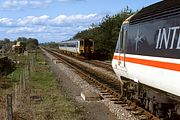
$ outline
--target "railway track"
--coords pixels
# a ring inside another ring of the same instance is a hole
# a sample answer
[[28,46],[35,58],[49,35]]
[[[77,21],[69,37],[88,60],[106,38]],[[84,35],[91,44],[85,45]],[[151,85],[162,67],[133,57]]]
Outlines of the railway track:
[[122,92],[122,88],[120,87],[120,83],[118,79],[112,76],[108,76],[107,74],[102,73],[84,65],[72,60],[73,59],[69,59],[54,51],[44,48],[42,48],[54,56],[58,59],[72,68],[83,78],[90,84],[94,86],[99,89],[104,97],[108,98],[116,104],[120,105],[126,109],[127,110],[131,111],[132,113],[133,114],[139,117],[139,119],[144,120],[159,120],[159,118],[155,116],[143,108],[137,105],[136,102],[129,100],[125,97],[123,97],[120,93]]
[[[94,60],[90,60],[86,58],[78,56],[73,56],[73,58],[77,59],[77,60],[91,64],[93,64],[95,66],[100,67],[106,69],[106,70],[111,72],[114,73],[113,68],[112,70],[112,65],[109,63],[104,62],[102,61]],[[59,50],[55,49],[51,49],[52,51],[57,52],[62,52]],[[66,55],[65,53],[64,55]]]
[[112,68],[111,64],[110,64],[96,60],[85,60],[86,63],[89,63],[94,65],[98,67],[100,67],[106,69],[108,71],[110,71],[114,73],[114,72]]

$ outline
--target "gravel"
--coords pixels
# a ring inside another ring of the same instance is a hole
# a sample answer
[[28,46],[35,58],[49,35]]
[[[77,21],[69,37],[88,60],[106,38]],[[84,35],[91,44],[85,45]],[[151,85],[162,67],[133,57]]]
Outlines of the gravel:
[[[84,115],[83,114],[83,119],[88,120],[139,120],[139,118],[128,111],[124,108],[117,104],[115,104],[108,98],[104,98],[103,100],[99,101],[85,101],[81,98],[80,93],[85,90],[87,90],[95,92],[101,94],[99,90],[90,85],[77,74],[76,73],[75,71],[64,64],[60,61],[59,62],[61,63],[56,63],[53,56],[46,52],[45,53],[48,58],[49,58],[49,62],[50,66],[53,71],[58,77],[61,89],[62,90],[64,91],[65,95],[70,96],[77,104],[81,110],[81,111]],[[111,76],[112,76],[116,77],[111,73],[113,72],[109,72],[102,68],[102,69],[89,64],[88,64],[81,62],[81,64],[87,65],[87,66],[97,70],[105,73]]]

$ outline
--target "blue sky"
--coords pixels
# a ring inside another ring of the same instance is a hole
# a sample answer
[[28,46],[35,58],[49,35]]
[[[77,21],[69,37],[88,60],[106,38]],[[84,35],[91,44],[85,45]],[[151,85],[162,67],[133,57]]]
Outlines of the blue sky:
[[16,40],[18,36],[19,37],[27,37],[27,38],[31,37],[36,38],[41,42],[48,42],[53,41],[57,42],[68,39],[74,36],[78,32],[85,29],[89,28],[92,23],[98,24],[106,14],[112,15],[116,14],[122,10],[128,5],[131,9],[135,11],[138,9],[140,10],[141,8],[152,4],[162,0],[0,0],[0,39],[8,38],[12,40]]

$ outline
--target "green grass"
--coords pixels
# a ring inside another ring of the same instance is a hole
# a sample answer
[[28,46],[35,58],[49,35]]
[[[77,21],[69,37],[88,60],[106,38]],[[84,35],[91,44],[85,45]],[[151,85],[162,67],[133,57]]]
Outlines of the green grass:
[[46,119],[63,120],[77,120],[81,119],[81,115],[79,113],[79,109],[75,106],[73,102],[71,101],[66,97],[62,95],[60,90],[58,87],[58,83],[55,76],[53,74],[49,69],[48,65],[44,64],[40,64],[43,63],[45,61],[43,56],[41,55],[43,54],[38,54],[36,67],[36,71],[33,72],[31,78],[31,85],[35,93],[43,98],[41,102],[37,105],[36,103],[33,107],[38,109],[39,111],[40,109],[45,112],[41,113],[43,115],[38,119],[45,119],[43,118],[50,117]]
[[[32,66],[33,70],[31,70],[31,74],[29,82],[30,90],[30,94],[29,98],[32,96],[37,96],[41,97],[41,101],[39,101],[31,100],[30,105],[28,105],[30,103],[27,101],[23,101],[23,103],[26,106],[22,108],[25,109],[29,110],[29,106],[34,112],[34,114],[24,112],[20,113],[25,115],[23,116],[27,116],[24,114],[30,114],[33,116],[33,120],[80,120],[83,118],[79,109],[75,104],[75,103],[71,101],[68,97],[63,95],[58,86],[58,82],[56,78],[45,61],[44,57],[40,51],[39,50],[37,56],[33,53],[29,54],[29,56],[24,57],[22,53],[20,56],[16,56],[16,59],[20,61],[20,64],[18,64],[16,70],[11,74],[7,76],[8,80],[8,81],[12,81],[16,83],[20,83],[20,74],[21,76],[24,71],[28,72],[26,68],[28,63],[34,61]],[[25,119],[29,119],[31,118],[27,118]],[[27,97],[28,95],[25,94]]]
[[14,82],[19,82],[20,80],[20,74],[21,76],[23,72],[28,63],[29,59],[33,56],[29,55],[31,56],[24,56],[23,54],[19,54],[19,55],[15,53],[14,54],[10,54],[8,57],[14,60],[19,61],[19,64],[16,64],[16,67],[15,72],[14,70],[11,74],[7,75],[7,77],[8,79],[6,80]]

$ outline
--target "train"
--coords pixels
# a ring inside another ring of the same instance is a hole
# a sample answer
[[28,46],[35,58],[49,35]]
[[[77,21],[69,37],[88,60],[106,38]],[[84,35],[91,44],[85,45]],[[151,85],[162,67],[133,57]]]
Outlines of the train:
[[133,100],[155,115],[162,119],[175,120],[180,120],[180,1],[176,0],[164,0],[143,8],[138,12],[132,15],[128,18],[122,23],[117,42],[116,47],[112,61],[112,66],[115,73],[118,77],[122,86],[121,95]]
[[59,49],[65,53],[69,53],[78,56],[76,55],[80,55],[86,57],[92,56],[90,55],[94,53],[94,41],[90,39],[75,39],[73,40],[64,41],[60,42],[59,47]]

